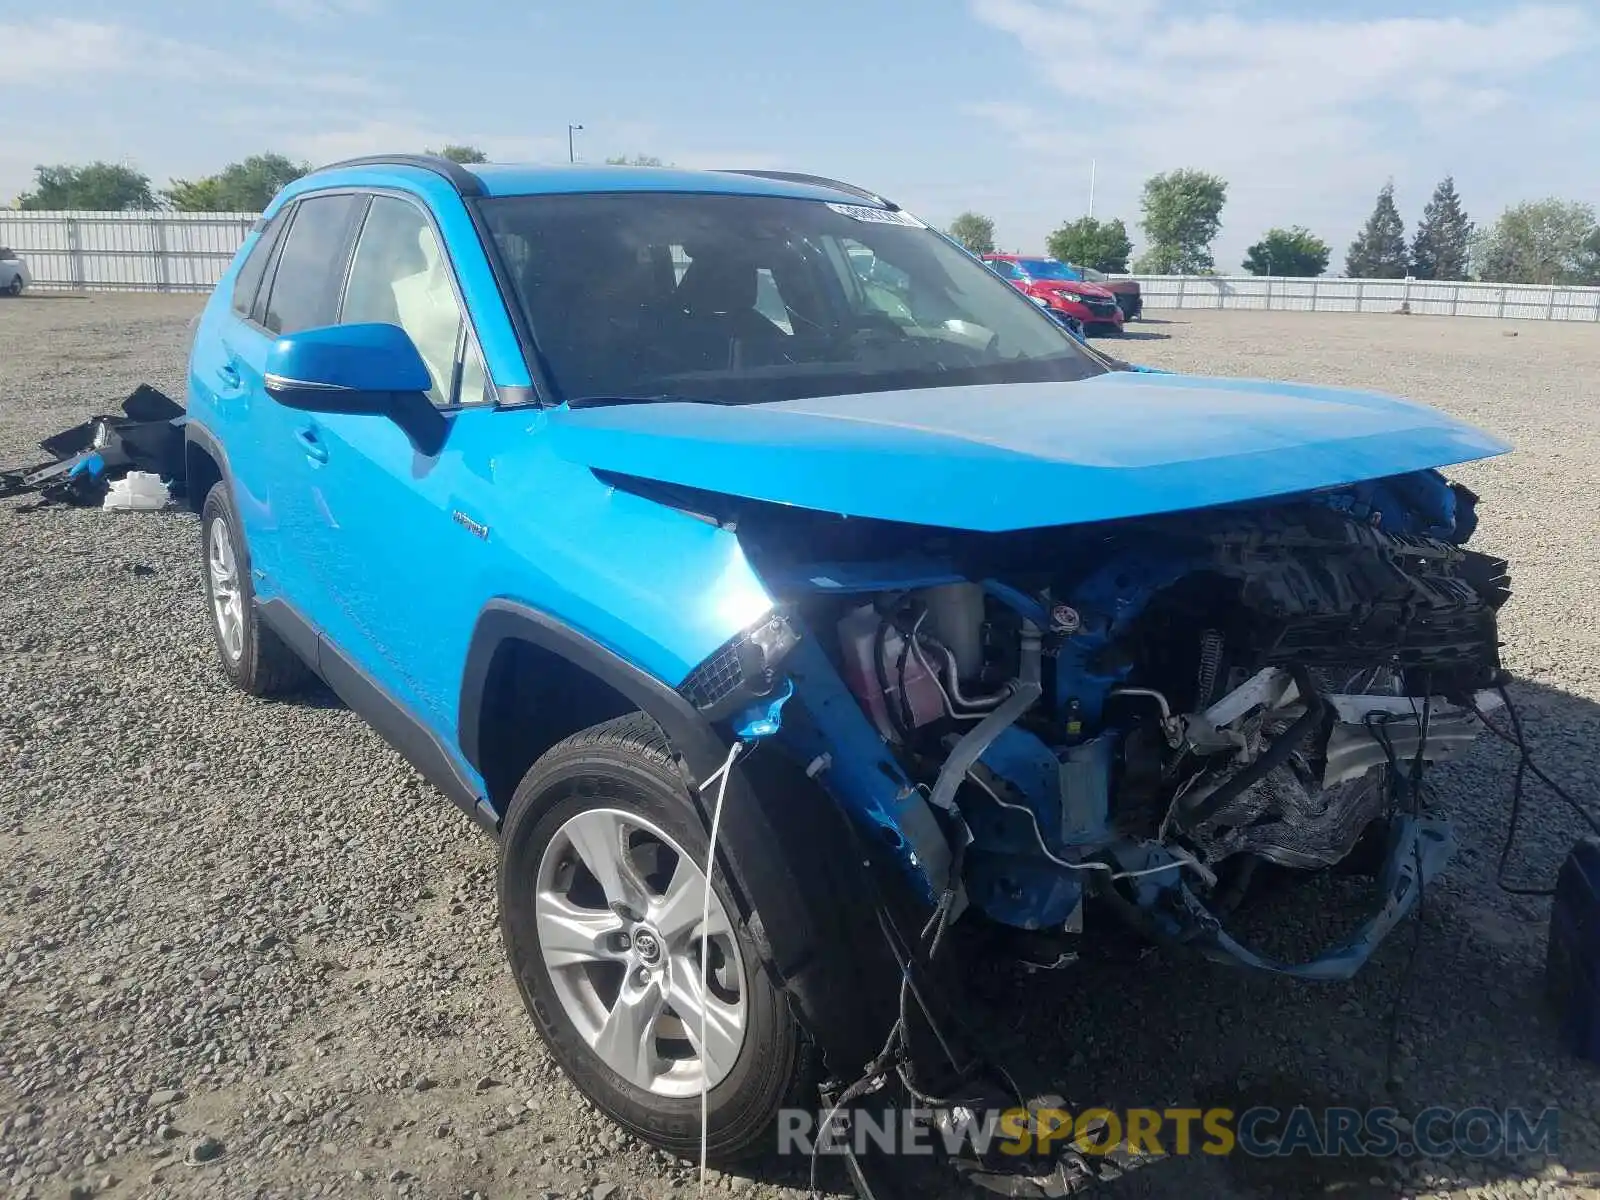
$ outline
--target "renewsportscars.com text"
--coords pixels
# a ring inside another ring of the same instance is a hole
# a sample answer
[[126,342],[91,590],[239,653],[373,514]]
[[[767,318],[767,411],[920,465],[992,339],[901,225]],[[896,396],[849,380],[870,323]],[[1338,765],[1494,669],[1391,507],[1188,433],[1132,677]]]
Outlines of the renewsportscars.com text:
[[1227,1108],[1087,1108],[1075,1113],[1063,1108],[1011,1109],[977,1115],[966,1109],[902,1108],[880,1112],[820,1113],[790,1108],[779,1113],[778,1153],[802,1155],[877,1151],[895,1154],[974,1154],[1047,1155],[1071,1148],[1086,1154],[1213,1155],[1344,1157],[1445,1157],[1558,1152],[1559,1110],[1429,1107],[1407,1120],[1396,1108],[1280,1108],[1260,1106],[1239,1110]]

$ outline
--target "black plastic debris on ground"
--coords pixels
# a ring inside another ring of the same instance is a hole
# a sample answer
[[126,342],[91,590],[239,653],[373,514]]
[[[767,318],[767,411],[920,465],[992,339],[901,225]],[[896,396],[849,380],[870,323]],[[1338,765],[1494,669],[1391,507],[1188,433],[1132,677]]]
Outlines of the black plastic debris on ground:
[[101,415],[47,438],[39,444],[51,461],[17,468],[0,468],[0,498],[38,492],[42,501],[91,506],[102,504],[110,483],[132,471],[150,472],[172,482],[174,491],[180,490],[184,476],[184,409],[156,388],[143,383],[123,401],[121,415]]

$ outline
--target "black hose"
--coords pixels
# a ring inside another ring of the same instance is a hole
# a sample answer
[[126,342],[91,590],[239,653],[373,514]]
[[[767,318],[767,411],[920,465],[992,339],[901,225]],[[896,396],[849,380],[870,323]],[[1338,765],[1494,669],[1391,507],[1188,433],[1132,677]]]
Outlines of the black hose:
[[1294,668],[1292,673],[1301,697],[1307,706],[1306,712],[1298,719],[1249,765],[1233,776],[1181,817],[1182,824],[1192,827],[1208,820],[1247,789],[1261,781],[1272,771],[1283,765],[1304,740],[1320,725],[1329,707],[1328,702],[1314,691],[1307,673],[1302,668]]
[[[902,644],[896,665],[896,670],[898,689],[898,699],[901,711],[901,724],[908,742],[910,731],[916,728],[916,717],[907,694],[906,670],[914,638],[914,633],[904,633],[902,637]],[[887,695],[884,702],[888,703]]]
[[1123,895],[1118,889],[1112,875],[1104,872],[1092,872],[1088,881],[1090,888],[1118,914],[1126,925],[1149,941],[1170,951],[1182,954],[1192,949],[1180,938],[1159,925],[1154,916]]

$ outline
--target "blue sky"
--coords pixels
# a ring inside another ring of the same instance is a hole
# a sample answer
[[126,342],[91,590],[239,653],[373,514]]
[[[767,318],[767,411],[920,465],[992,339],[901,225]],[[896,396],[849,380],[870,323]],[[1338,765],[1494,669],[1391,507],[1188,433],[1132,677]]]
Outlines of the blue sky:
[[1004,248],[1037,249],[1050,229],[1088,209],[1091,159],[1096,165],[1095,215],[1125,217],[1137,243],[1138,188],[1149,173],[1185,165],[1216,171],[1231,183],[1216,260],[1229,270],[1268,225],[1305,224],[1335,246],[1335,267],[1385,179],[1392,176],[1409,227],[1440,176],[1452,172],[1472,216],[1485,223],[1510,202],[1549,195],[1600,200],[1599,5],[1431,0],[931,0],[811,0],[806,5],[727,0],[407,3],[403,0],[139,0],[0,0],[0,198],[26,189],[35,163],[128,159],[161,185],[267,149],[315,161],[468,140],[498,159],[565,160],[567,123],[581,123],[580,156],[650,153],[685,167],[762,166],[831,174],[872,187],[939,225],[968,206],[994,216]]

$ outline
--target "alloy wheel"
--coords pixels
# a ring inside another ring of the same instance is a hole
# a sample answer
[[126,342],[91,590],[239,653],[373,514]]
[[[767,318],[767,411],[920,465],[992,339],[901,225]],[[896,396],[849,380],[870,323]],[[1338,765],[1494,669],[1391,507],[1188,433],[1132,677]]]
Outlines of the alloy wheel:
[[224,652],[231,661],[237,662],[243,653],[244,633],[243,598],[237,562],[228,528],[223,520],[213,520],[209,531],[207,560],[214,617]]
[[[744,968],[727,910],[713,890],[708,923],[701,923],[706,878],[702,869],[669,835],[640,816],[615,809],[597,807],[567,819],[545,848],[536,877],[535,920],[543,961],[562,1006],[581,1037],[609,1068],[638,1088],[662,1097],[686,1097],[721,1083],[736,1063],[744,1040],[747,1014]],[[702,1018],[706,1029],[705,1045],[701,1045]]]

